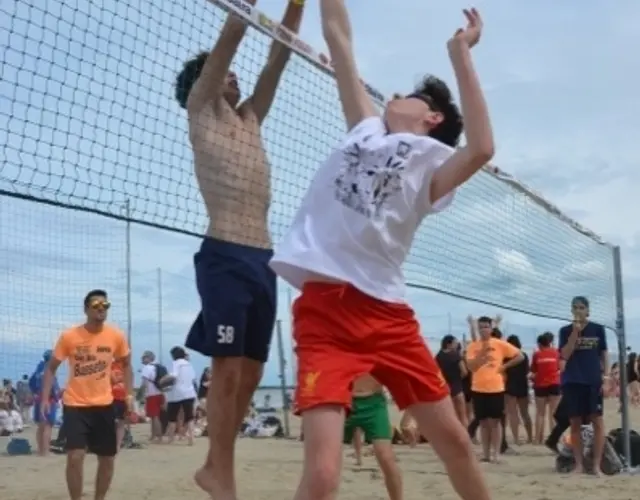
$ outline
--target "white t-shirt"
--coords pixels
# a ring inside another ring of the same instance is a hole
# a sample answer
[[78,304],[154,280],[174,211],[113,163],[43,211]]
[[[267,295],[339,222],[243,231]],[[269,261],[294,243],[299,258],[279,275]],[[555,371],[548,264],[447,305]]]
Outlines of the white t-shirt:
[[168,402],[176,402],[188,399],[195,399],[197,394],[195,387],[196,374],[190,362],[184,359],[179,359],[174,361],[171,369],[170,374],[175,377],[176,381],[174,385],[166,395]]
[[142,376],[145,389],[145,397],[155,396],[163,393],[155,386],[154,382],[156,375],[156,368],[154,364],[149,363],[143,366],[141,370],[141,376]]
[[430,185],[432,174],[453,154],[454,149],[432,138],[406,133],[388,134],[381,117],[371,117],[362,121],[348,133],[345,139],[318,170],[305,196],[288,232],[276,249],[270,265],[277,274],[299,290],[310,275],[318,274],[351,284],[366,294],[387,302],[404,302],[405,288],[402,266],[410,249],[416,231],[425,216],[444,209],[451,203],[454,193],[450,193],[433,204],[430,199]]

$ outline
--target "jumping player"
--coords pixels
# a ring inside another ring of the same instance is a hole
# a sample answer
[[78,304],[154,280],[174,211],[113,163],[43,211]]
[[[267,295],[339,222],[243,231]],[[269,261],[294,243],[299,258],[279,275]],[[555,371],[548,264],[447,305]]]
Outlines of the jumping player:
[[[374,455],[382,471],[386,487],[390,500],[402,500],[402,476],[396,460],[392,445],[393,431],[389,416],[387,401],[383,391],[383,386],[374,378],[367,374],[357,379],[353,385],[353,392],[352,411],[345,423],[344,438],[344,443],[351,443],[354,439],[359,440],[362,433],[366,442],[372,444]],[[356,448],[356,461],[361,462],[361,448]]]
[[[260,130],[274,100],[277,88],[291,51],[279,42],[273,42],[264,68],[258,78],[252,95],[240,104],[240,91],[237,77],[229,67],[246,31],[246,24],[237,18],[229,16],[212,51],[203,53],[187,63],[177,79],[176,98],[188,114],[189,134],[194,154],[195,172],[210,220],[200,251],[194,257],[197,284],[202,310],[191,328],[186,341],[187,347],[212,358],[212,377],[207,399],[207,413],[210,449],[204,465],[195,475],[196,484],[217,499],[235,498],[234,457],[235,439],[252,396],[262,376],[263,367],[268,357],[276,311],[276,277],[268,265],[272,252],[267,220],[270,198],[270,169]],[[293,32],[298,32],[303,12],[303,0],[290,0],[281,24]]]
[[[110,487],[114,469],[114,458],[118,451],[115,412],[111,381],[112,360],[118,360],[123,370],[126,394],[132,395],[132,376],[129,347],[125,337],[119,329],[105,323],[110,305],[104,290],[93,290],[86,295],[84,302],[86,321],[83,325],[72,327],[62,333],[58,340],[44,375],[41,403],[43,414],[47,415],[49,404],[46,395],[50,394],[56,370],[65,359],[69,364],[69,378],[63,396],[64,411],[63,418],[67,454],[66,477],[70,500],[80,500],[83,496],[83,472],[86,450],[97,455],[98,463],[94,499],[104,500]],[[131,406],[131,395],[126,400]]]
[[494,143],[486,105],[473,65],[470,50],[480,39],[482,23],[477,10],[464,11],[469,25],[455,32],[447,47],[460,90],[467,144],[456,150],[463,122],[446,84],[431,76],[410,96],[390,102],[381,118],[360,80],[353,52],[351,28],[344,0],[320,0],[322,28],[335,69],[337,85],[349,132],[318,170],[285,238],[270,263],[278,275],[302,292],[293,307],[294,336],[298,361],[296,411],[302,414],[305,452],[302,479],[296,494],[296,500],[333,499],[337,493],[341,472],[344,413],[351,405],[351,382],[368,372],[389,390],[400,410],[409,408],[422,434],[444,462],[455,489],[463,499],[485,500],[490,497],[466,431],[455,413],[444,378],[423,339],[413,310],[406,304],[402,266],[421,221],[426,215],[443,210],[452,202],[454,190],[478,171],[493,155]]

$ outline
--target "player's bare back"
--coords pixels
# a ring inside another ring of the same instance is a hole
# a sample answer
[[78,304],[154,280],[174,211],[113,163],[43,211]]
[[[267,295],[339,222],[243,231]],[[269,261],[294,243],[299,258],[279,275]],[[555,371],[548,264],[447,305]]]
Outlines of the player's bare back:
[[267,223],[267,216],[270,200],[270,167],[262,141],[259,122],[250,105],[245,102],[236,110],[221,97],[218,103],[203,107],[198,113],[189,115],[189,133],[194,153],[195,173],[207,210],[210,221],[207,231],[207,236],[234,243],[262,248],[271,248],[271,243]]

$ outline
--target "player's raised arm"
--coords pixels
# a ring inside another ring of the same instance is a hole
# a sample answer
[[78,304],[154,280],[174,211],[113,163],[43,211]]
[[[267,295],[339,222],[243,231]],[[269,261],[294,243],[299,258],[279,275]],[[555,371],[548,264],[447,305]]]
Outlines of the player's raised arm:
[[[273,102],[280,79],[291,54],[291,49],[278,41],[274,40],[271,45],[266,64],[258,79],[252,96],[248,102],[252,107],[260,123],[265,119]],[[295,33],[299,31],[303,13],[304,5],[304,0],[290,0],[281,22],[282,26]]]
[[356,64],[353,50],[352,33],[350,22],[344,0],[320,0],[321,10],[322,31],[327,44],[335,72],[339,94],[347,124],[349,130],[366,118],[377,115],[377,113],[373,103],[360,79]]
[[458,150],[435,172],[431,181],[430,192],[431,201],[435,202],[465,182],[488,162],[494,156],[494,146],[493,135],[486,102],[474,67],[471,55],[471,48],[477,44],[480,38],[482,30],[482,19],[476,9],[464,10],[468,23],[465,29],[459,29],[449,41],[447,46],[459,89],[462,113],[466,139],[466,145]]
[[[177,81],[176,96],[182,107],[186,107],[189,113],[197,113],[207,104],[214,103],[222,95],[232,61],[247,29],[246,24],[235,16],[230,13],[211,52],[202,54],[185,64],[185,68],[180,74]],[[251,4],[255,6],[256,0],[247,0]]]

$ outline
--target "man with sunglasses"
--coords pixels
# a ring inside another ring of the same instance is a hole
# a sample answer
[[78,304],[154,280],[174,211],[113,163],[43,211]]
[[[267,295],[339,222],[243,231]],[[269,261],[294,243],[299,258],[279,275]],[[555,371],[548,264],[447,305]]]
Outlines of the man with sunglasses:
[[119,362],[123,372],[128,405],[131,406],[132,378],[129,346],[123,333],[116,327],[105,323],[110,305],[105,290],[92,290],[84,298],[84,310],[87,320],[81,325],[72,327],[63,332],[57,342],[44,374],[42,393],[42,411],[45,416],[49,410],[48,399],[57,369],[64,360],[69,362],[69,377],[63,396],[63,425],[66,438],[67,461],[66,468],[67,487],[71,500],[80,500],[83,495],[83,469],[86,450],[98,456],[98,466],[96,476],[95,499],[104,499],[110,486],[114,468],[114,459],[118,449],[116,417],[111,382],[111,370],[114,359]]
[[[570,422],[571,436],[577,473],[585,472],[601,475],[601,461],[605,446],[605,433],[603,415],[603,382],[609,372],[606,334],[603,326],[589,320],[589,302],[586,297],[578,296],[572,300],[571,308],[574,319],[572,323],[561,328],[559,332],[559,344],[560,354],[565,363],[561,376],[562,388],[562,406]],[[591,422],[594,432],[593,455],[593,470],[585,471],[583,464],[583,446],[581,428],[585,419]]]
[[[270,261],[277,274],[302,292],[293,307],[293,333],[298,359],[295,410],[303,419],[305,457],[302,478],[295,498],[307,500],[333,498],[339,486],[344,418],[352,403],[351,383],[367,372],[388,388],[400,410],[408,409],[423,434],[444,463],[457,494],[465,500],[488,500],[490,496],[466,430],[456,415],[444,377],[422,337],[414,312],[406,302],[402,267],[422,219],[450,206],[455,189],[477,172],[493,156],[494,146],[488,111],[472,61],[471,48],[478,43],[482,29],[481,15],[474,9],[464,11],[468,27],[457,30],[446,45],[461,94],[462,118],[444,81],[429,76],[410,97],[391,101],[381,117],[360,79],[354,55],[350,22],[344,0],[320,0],[322,27],[335,70],[338,91],[349,132],[319,168],[289,230]],[[466,145],[455,149],[465,120]]]

